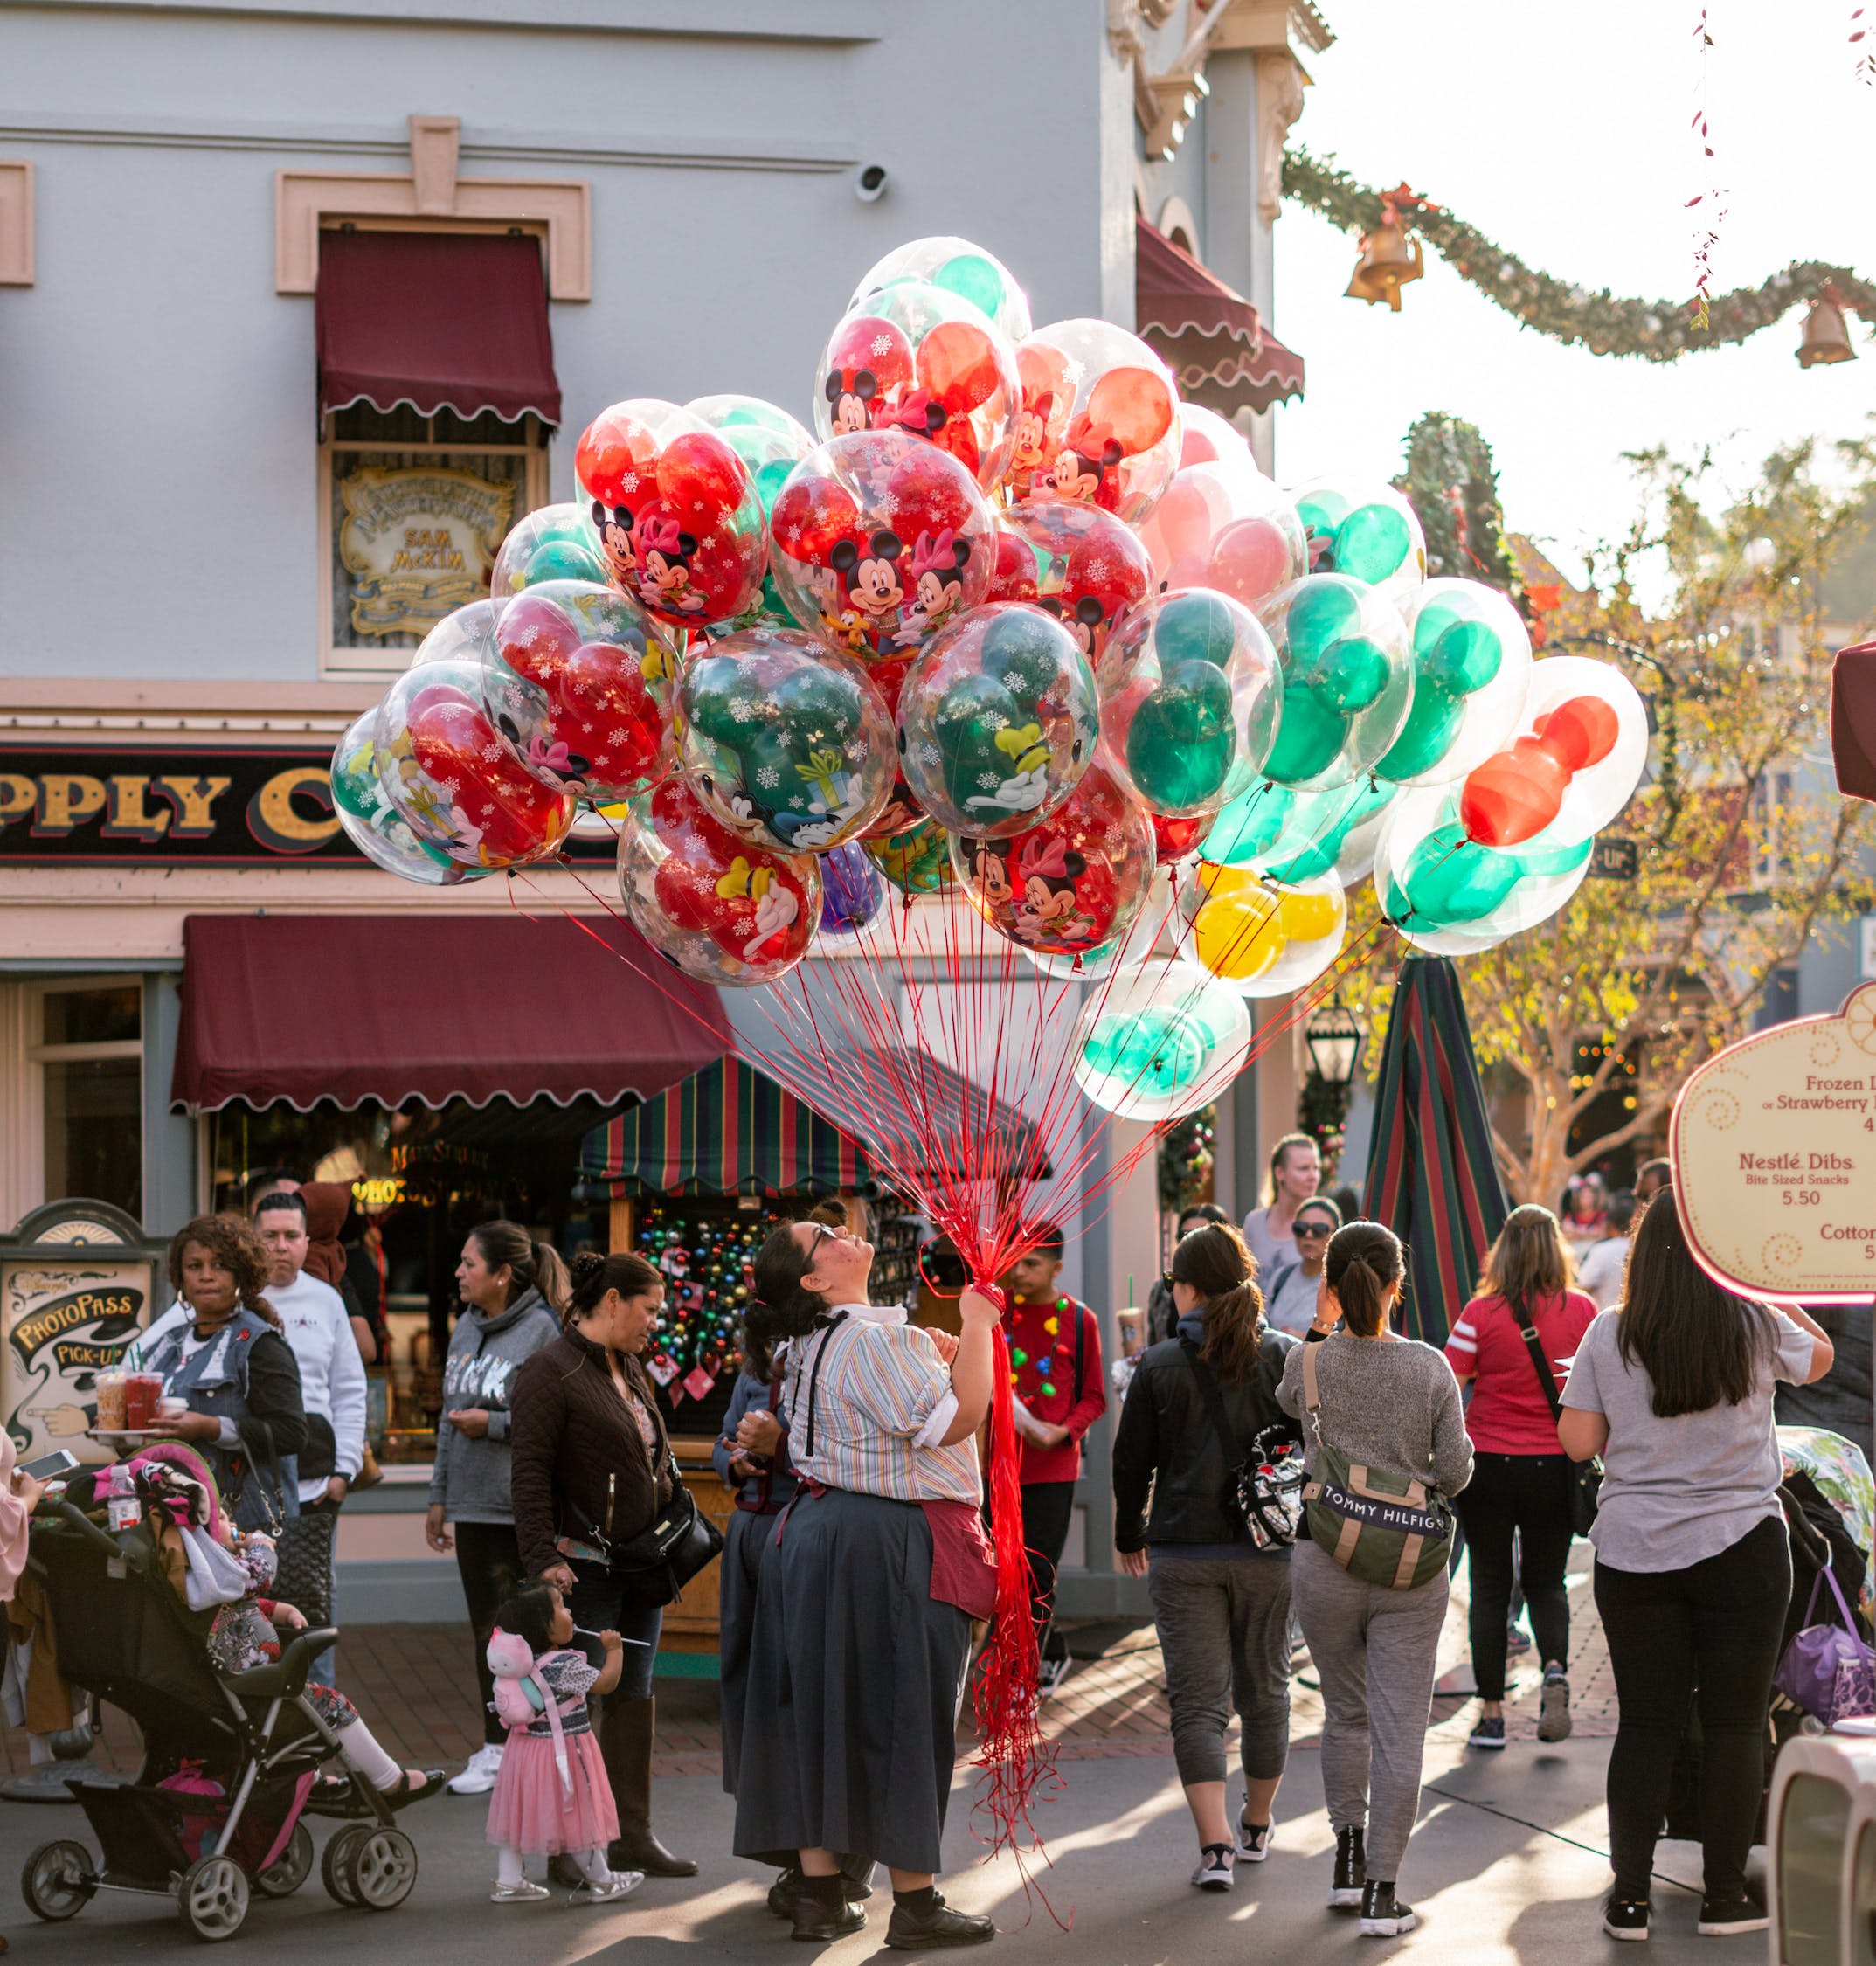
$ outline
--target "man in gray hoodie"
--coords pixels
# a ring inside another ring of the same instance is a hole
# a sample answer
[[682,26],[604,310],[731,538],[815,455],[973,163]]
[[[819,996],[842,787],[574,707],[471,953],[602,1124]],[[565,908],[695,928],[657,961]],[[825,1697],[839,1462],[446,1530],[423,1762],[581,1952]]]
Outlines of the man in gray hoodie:
[[474,1795],[493,1789],[507,1734],[492,1710],[493,1684],[485,1656],[496,1608],[524,1577],[513,1523],[510,1499],[509,1402],[515,1375],[524,1360],[559,1335],[559,1319],[551,1301],[565,1302],[565,1271],[557,1254],[510,1222],[496,1221],[470,1232],[455,1279],[465,1308],[453,1333],[443,1375],[443,1402],[426,1526],[429,1545],[440,1553],[454,1549],[471,1624],[475,1668],[483,1710],[484,1744],[448,1785],[454,1793]]

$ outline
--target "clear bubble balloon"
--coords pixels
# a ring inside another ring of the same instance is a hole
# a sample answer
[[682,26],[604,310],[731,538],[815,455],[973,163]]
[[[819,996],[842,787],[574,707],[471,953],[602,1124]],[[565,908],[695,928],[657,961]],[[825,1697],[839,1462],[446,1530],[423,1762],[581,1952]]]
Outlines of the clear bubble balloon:
[[1259,614],[1277,648],[1283,672],[1283,714],[1275,742],[1263,768],[1266,777],[1298,790],[1319,791],[1348,784],[1376,765],[1398,736],[1409,710],[1416,676],[1401,616],[1376,589],[1340,574],[1315,574],[1280,591],[1265,603]]
[[1182,904],[1191,924],[1189,954],[1202,967],[1250,997],[1277,996],[1301,989],[1323,974],[1340,955],[1346,938],[1346,904],[1342,883],[1333,869],[1291,886],[1245,869],[1201,861],[1194,878],[1182,891]]
[[625,800],[661,781],[677,763],[673,715],[678,663],[668,639],[637,606],[611,586],[568,579],[543,583],[513,597],[501,611],[483,670],[482,706],[512,756],[543,782],[604,806]]
[[1146,961],[1159,949],[1165,957],[1175,953],[1174,938],[1168,931],[1175,924],[1183,926],[1172,876],[1163,868],[1156,870],[1147,885],[1143,902],[1125,931],[1093,948],[1070,954],[1056,954],[1019,945],[1023,954],[1042,973],[1061,979],[1100,980],[1116,970]]
[[1259,470],[1247,440],[1222,416],[1201,404],[1181,399],[1182,444],[1180,460],[1180,469],[1203,461],[1248,462],[1253,470]]
[[1153,816],[1157,864],[1166,869],[1196,853],[1204,844],[1216,821],[1213,815],[1193,818],[1176,818],[1155,813]]
[[1099,706],[1093,672],[1068,630],[1052,616],[1028,604],[998,604],[975,610],[938,633],[915,664],[901,693],[899,716],[901,771],[921,806],[948,832],[1006,839],[1041,823],[1063,804],[1093,760],[1099,733]]
[[378,867],[420,885],[452,885],[482,877],[489,869],[464,867],[440,849],[422,843],[394,808],[380,779],[376,746],[377,705],[357,717],[339,740],[333,755],[330,780],[335,809],[344,833],[367,858]]
[[610,570],[587,507],[578,502],[541,507],[525,515],[509,532],[497,555],[491,575],[491,599],[498,606],[527,588],[549,581],[577,580],[605,585],[611,579]]
[[1307,536],[1311,572],[1343,574],[1377,589],[1397,602],[1426,578],[1426,548],[1421,523],[1409,502],[1393,487],[1319,479],[1295,488],[1291,495]]
[[1249,1059],[1252,1030],[1245,1000],[1240,993],[1191,962],[1153,960],[1118,972],[1090,998],[1076,1024],[1072,1076],[1092,1103],[1118,1117],[1152,1123],[1180,1117],[1215,1100],[1229,1086]]
[[817,369],[814,408],[817,431],[821,438],[869,430],[896,430],[935,446],[957,459],[986,492],[997,488],[1009,466],[1019,397],[1014,344],[975,306],[928,283],[906,280],[878,292],[835,326]]
[[[792,470],[814,447],[814,436],[788,412],[762,399],[731,392],[695,398],[684,407],[717,433],[737,453],[749,470],[766,525],[781,488]],[[786,626],[792,620],[774,583],[772,571],[765,571],[760,595],[751,609],[727,624],[731,627],[754,625],[758,620]]]
[[1098,666],[1115,626],[1129,609],[1144,600],[1155,584],[1152,564],[1138,535],[1120,520],[1097,508],[1043,498],[1025,501],[999,516],[996,568],[988,598],[992,601],[1032,601],[1063,620],[1091,662]]
[[744,988],[774,981],[802,960],[821,917],[822,886],[819,862],[813,855],[773,854],[737,837],[710,813],[681,777],[633,801],[620,834],[617,872],[629,919],[650,944],[687,974],[701,981]]
[[1206,586],[1253,608],[1309,571],[1303,527],[1291,498],[1256,469],[1247,451],[1242,458],[1196,462],[1180,469],[1139,530],[1157,574],[1169,586]]
[[1325,792],[1300,793],[1267,780],[1229,804],[1217,818],[1205,843],[1205,859],[1225,866],[1250,868],[1287,883],[1305,883],[1333,869],[1346,888],[1367,876],[1373,862],[1374,842],[1381,820],[1397,794],[1395,788],[1365,779]]
[[1407,785],[1440,784],[1470,772],[1508,738],[1524,703],[1532,666],[1528,632],[1513,604],[1502,592],[1477,582],[1443,577],[1427,581],[1404,596],[1401,609],[1413,652],[1416,683],[1409,716],[1397,738],[1375,769],[1381,779]]
[[491,599],[478,599],[452,612],[429,631],[409,659],[408,668],[415,668],[440,661],[456,660],[481,665],[489,647],[497,610]]
[[893,722],[883,696],[857,662],[797,630],[765,627],[745,629],[716,641],[687,663],[679,692],[684,771],[705,805],[738,835],[786,853],[823,852],[860,837],[881,818],[893,787],[897,765]]
[[793,471],[778,496],[772,521],[773,574],[778,592],[797,625],[827,642],[868,662],[913,655],[945,625],[985,599],[995,560],[995,532],[990,510],[973,478],[954,458],[900,432],[883,431],[839,436],[819,447]]
[[647,398],[613,404],[585,429],[575,450],[575,473],[590,505],[613,582],[668,626],[698,630],[743,616],[758,605],[769,548],[764,512],[749,469],[734,447],[697,416],[673,403]]
[[968,301],[994,322],[1013,343],[1020,342],[1031,332],[1032,323],[1028,297],[1007,267],[990,252],[959,236],[934,236],[912,240],[894,249],[869,269],[855,288],[846,310],[850,313],[864,308],[879,293],[910,280],[928,283]]
[[1250,611],[1221,595],[1201,588],[1159,595],[1134,608],[1110,643],[1098,671],[1103,738],[1117,768],[1150,811],[1174,817],[1196,817],[1217,811],[1253,783],[1271,748],[1281,709],[1283,683],[1270,638]]
[[1132,524],[1143,520],[1166,488],[1180,462],[1182,440],[1179,396],[1171,371],[1146,343],[1111,323],[1095,319],[1071,319],[1037,329],[1016,350],[1021,391],[1014,450],[1004,488],[1012,502],[1042,495],[1097,505]]
[[881,916],[890,901],[891,888],[883,871],[858,841],[849,841],[820,856],[822,896],[820,928],[821,935],[838,938],[859,934],[870,927]]

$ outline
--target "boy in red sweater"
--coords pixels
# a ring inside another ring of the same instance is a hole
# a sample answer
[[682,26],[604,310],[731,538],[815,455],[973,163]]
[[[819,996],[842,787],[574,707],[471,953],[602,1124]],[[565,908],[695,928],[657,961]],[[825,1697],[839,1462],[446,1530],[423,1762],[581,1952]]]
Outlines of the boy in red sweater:
[[1021,1471],[1025,1546],[1032,1573],[1032,1603],[1041,1656],[1039,1691],[1044,1697],[1056,1690],[1070,1669],[1065,1639],[1052,1627],[1056,1579],[1071,1521],[1075,1486],[1082,1467],[1082,1438],[1107,1408],[1098,1319],[1091,1310],[1058,1290],[1065,1239],[1059,1226],[1046,1224],[1035,1250],[1014,1265],[1003,1282],[1010,1300],[1005,1321],[1021,1451]]

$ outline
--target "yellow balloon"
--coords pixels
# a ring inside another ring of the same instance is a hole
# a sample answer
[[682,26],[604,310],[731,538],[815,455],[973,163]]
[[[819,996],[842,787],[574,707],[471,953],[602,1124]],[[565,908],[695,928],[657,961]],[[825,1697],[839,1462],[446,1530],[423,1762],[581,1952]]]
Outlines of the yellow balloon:
[[1287,892],[1282,895],[1279,910],[1287,939],[1300,942],[1317,941],[1335,932],[1340,917],[1339,896],[1333,893]]
[[1209,897],[1201,904],[1193,920],[1194,955],[1204,968],[1222,979],[1233,981],[1250,981],[1271,968],[1289,944],[1277,898],[1254,883],[1247,892]]

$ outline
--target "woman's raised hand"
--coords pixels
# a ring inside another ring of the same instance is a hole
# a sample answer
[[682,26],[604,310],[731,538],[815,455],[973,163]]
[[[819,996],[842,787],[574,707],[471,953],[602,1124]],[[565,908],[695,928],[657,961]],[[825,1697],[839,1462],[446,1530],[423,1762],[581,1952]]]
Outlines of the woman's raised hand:
[[959,1300],[960,1318],[966,1329],[974,1325],[987,1328],[998,1323],[1000,1315],[998,1305],[987,1295],[973,1288],[966,1288]]

